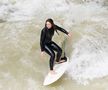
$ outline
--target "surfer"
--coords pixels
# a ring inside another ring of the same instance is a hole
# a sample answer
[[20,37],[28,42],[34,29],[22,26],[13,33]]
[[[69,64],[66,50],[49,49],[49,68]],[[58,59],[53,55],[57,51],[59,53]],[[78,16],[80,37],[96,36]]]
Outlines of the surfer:
[[[71,34],[64,29],[53,23],[55,22],[50,18],[48,19],[47,19],[45,23],[45,27],[42,29],[40,37],[40,41],[41,55],[43,56],[44,51],[45,52],[49,55],[50,55],[49,65],[50,67],[50,73],[53,74],[56,72],[53,70],[54,63],[54,59],[56,62],[57,63],[59,63],[57,64],[62,63],[66,61],[66,57],[61,58],[62,53],[62,49],[53,41],[52,42],[52,38],[53,36],[55,31],[59,34],[57,31],[58,30],[64,33],[69,36],[71,36]],[[55,59],[55,55],[54,51],[58,52],[57,53],[56,58],[56,61]]]

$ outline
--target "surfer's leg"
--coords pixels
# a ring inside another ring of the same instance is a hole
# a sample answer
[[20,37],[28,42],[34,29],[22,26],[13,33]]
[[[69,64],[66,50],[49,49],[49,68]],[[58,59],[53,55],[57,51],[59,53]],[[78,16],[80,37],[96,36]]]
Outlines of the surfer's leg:
[[50,70],[53,70],[54,63],[55,55],[54,51],[53,51],[49,45],[45,45],[45,52],[50,55],[49,65],[50,63],[49,67],[50,65]]
[[61,58],[62,53],[62,49],[54,42],[52,40],[51,44],[51,48],[55,50],[57,52],[56,61],[56,62],[60,62],[59,61]]

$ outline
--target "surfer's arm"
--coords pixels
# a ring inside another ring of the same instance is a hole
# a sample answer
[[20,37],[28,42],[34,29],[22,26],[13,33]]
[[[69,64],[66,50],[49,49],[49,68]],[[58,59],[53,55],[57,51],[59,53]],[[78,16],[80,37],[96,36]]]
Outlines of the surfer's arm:
[[42,29],[40,39],[40,43],[41,51],[44,51],[44,44],[45,34],[44,29]]
[[55,29],[56,29],[68,35],[70,33],[68,32],[64,29],[60,27],[57,25],[55,25]]

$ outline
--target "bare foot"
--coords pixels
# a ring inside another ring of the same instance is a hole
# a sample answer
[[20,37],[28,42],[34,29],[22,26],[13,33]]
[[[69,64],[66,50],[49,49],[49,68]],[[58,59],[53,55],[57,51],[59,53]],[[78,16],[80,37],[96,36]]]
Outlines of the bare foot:
[[61,60],[58,62],[55,63],[58,64],[65,62],[65,60]]
[[55,74],[57,73],[53,70],[49,70],[51,71],[49,73],[54,75]]
[[65,62],[65,60],[61,60],[59,61],[60,63]]

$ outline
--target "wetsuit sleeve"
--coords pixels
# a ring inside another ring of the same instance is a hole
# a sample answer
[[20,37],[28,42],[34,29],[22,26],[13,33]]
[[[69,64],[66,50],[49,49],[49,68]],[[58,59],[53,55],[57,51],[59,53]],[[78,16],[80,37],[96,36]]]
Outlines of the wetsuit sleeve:
[[55,24],[55,29],[56,29],[68,35],[70,33],[68,32],[64,29],[56,25]]
[[40,37],[40,45],[41,51],[44,51],[44,43],[45,37],[45,33],[44,29],[42,29]]

